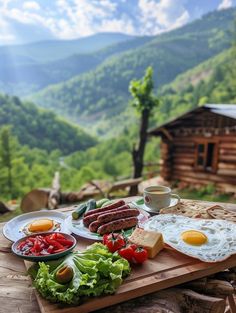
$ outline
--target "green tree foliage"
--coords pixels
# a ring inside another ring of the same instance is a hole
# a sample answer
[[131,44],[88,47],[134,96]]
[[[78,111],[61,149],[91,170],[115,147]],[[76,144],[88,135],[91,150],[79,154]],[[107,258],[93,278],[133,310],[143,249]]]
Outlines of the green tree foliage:
[[194,68],[179,76],[171,83],[163,87],[159,92],[162,100],[160,104],[160,108],[159,112],[156,112],[152,120],[152,125],[160,124],[198,106],[208,103],[222,104],[223,103],[236,103],[236,59],[234,56],[234,48],[230,48]]
[[[153,95],[153,90],[154,86],[153,81],[153,71],[152,67],[147,67],[144,77],[140,80],[134,80],[130,82],[129,89],[131,94],[133,98],[130,104],[139,112],[140,116],[140,120],[139,139],[137,147],[134,146],[132,152],[132,157],[134,170],[133,177],[137,178],[142,176],[145,149],[148,135],[147,132],[149,124],[149,119],[150,115],[155,107],[159,104],[159,100]],[[133,186],[130,190],[130,194],[133,195],[137,194],[137,186]]]
[[78,150],[83,150],[95,144],[96,140],[81,129],[69,123],[58,117],[52,112],[40,109],[39,109],[33,104],[28,102],[24,102],[19,99],[20,98],[0,95],[0,127],[7,124],[12,126],[12,132],[18,139],[22,145],[26,144],[31,147],[36,147],[40,149],[44,149],[48,151],[52,151],[56,149],[60,150],[62,154],[68,154]]
[[10,131],[10,126],[6,126],[1,129],[0,134],[0,144],[1,148],[0,153],[0,164],[2,171],[3,175],[3,179],[5,175],[5,178],[7,191],[11,196],[13,191],[12,180],[12,174],[13,160],[14,154],[13,147],[16,148],[13,144],[13,138],[11,138]]

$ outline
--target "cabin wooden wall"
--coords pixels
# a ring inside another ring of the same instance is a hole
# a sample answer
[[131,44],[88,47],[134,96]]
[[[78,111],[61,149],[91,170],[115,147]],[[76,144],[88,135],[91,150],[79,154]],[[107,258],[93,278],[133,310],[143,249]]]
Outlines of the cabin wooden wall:
[[229,192],[236,192],[236,134],[229,135],[213,136],[209,139],[218,141],[218,162],[216,172],[214,173],[196,170],[194,166],[195,158],[195,151],[196,143],[204,136],[183,136],[175,137],[172,141],[164,139],[162,139],[161,148],[161,175],[165,180],[185,182],[190,185],[200,185],[205,186],[211,183],[215,184],[216,188],[222,191]]

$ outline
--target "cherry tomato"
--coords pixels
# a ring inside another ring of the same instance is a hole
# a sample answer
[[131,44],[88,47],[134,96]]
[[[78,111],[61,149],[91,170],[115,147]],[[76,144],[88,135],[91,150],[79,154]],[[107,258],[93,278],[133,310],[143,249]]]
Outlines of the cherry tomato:
[[137,247],[133,252],[134,261],[137,263],[142,263],[147,260],[148,256],[148,253],[146,249],[142,247]]
[[129,246],[135,251],[136,250],[138,246],[135,244],[130,244]]
[[108,235],[106,236],[105,234],[103,238],[104,238],[103,241],[107,247],[109,251],[113,253],[114,252],[120,249],[124,246],[125,246],[125,241],[124,237],[120,234],[116,233],[112,233]]
[[103,244],[106,245],[109,234],[104,234],[103,237]]
[[122,248],[118,251],[119,255],[125,259],[130,262],[133,262],[134,254],[134,252],[133,248],[129,245],[127,246],[126,246]]

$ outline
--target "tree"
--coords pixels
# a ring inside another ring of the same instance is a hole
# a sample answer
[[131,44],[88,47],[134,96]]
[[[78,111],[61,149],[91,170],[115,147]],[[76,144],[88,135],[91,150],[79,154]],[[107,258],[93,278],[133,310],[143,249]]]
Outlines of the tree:
[[6,168],[6,174],[7,178],[6,179],[6,183],[9,195],[12,196],[12,156],[13,158],[12,151],[12,142],[10,126],[5,126],[1,129],[0,136],[0,164],[2,169]]
[[[153,81],[153,71],[152,67],[147,67],[144,77],[140,80],[132,80],[129,86],[129,90],[133,98],[131,104],[137,111],[141,115],[140,117],[139,140],[137,146],[134,146],[132,152],[133,168],[134,166],[133,178],[137,178],[142,176],[143,167],[143,163],[145,148],[147,140],[147,133],[149,122],[149,118],[151,113],[155,107],[159,104],[159,100],[153,95],[153,90],[154,86]],[[137,194],[137,186],[133,186],[130,190],[130,195],[134,195]]]

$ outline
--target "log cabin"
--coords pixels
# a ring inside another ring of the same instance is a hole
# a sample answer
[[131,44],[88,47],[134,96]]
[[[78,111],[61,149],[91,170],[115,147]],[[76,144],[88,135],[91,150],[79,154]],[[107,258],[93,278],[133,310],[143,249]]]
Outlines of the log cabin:
[[236,193],[236,104],[208,104],[196,108],[186,113],[179,117],[149,131],[150,136],[161,136],[161,175],[164,180],[171,182],[181,182],[193,186],[206,186],[212,183],[217,190]]

